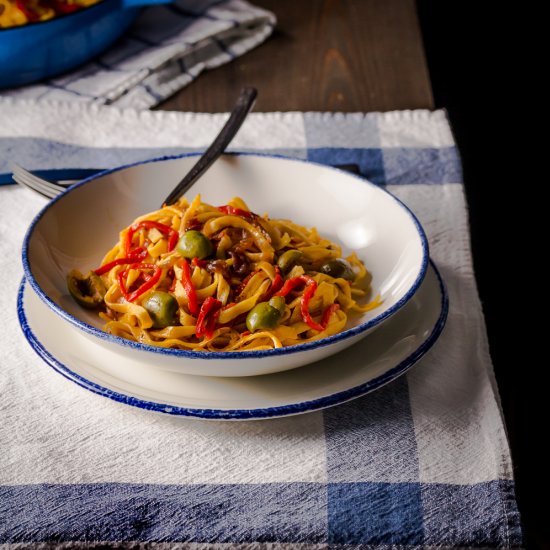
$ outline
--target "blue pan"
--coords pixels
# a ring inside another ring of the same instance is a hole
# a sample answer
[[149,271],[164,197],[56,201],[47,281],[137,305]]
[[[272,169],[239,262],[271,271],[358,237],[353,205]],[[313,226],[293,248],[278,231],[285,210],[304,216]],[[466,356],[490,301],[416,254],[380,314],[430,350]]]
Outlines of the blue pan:
[[32,23],[23,26],[4,29],[0,29],[0,88],[14,87],[35,82],[56,75],[73,68],[89,60],[103,51],[122,35],[138,15],[142,6],[169,3],[170,0],[104,0],[99,3],[70,14],[59,16],[47,21]]

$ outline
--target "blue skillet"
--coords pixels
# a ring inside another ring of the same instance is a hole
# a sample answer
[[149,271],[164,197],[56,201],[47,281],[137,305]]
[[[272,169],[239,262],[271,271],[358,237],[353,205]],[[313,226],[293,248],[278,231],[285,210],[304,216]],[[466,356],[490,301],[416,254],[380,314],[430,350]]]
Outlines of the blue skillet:
[[66,15],[62,15],[46,21],[31,23],[17,27],[0,29],[0,88],[15,87],[44,79],[74,68],[101,53],[122,35],[138,15],[142,6],[168,3],[172,0],[102,0],[97,4]]

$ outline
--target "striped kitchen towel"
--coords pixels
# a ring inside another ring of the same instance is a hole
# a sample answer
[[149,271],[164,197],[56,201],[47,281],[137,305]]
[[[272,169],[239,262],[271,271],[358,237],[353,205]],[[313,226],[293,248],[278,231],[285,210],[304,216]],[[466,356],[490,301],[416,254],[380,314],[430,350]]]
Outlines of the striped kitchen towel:
[[[246,422],[189,420],[140,410],[90,393],[59,375],[36,356],[19,328],[15,302],[22,274],[19,258],[23,234],[46,200],[26,189],[7,185],[0,188],[0,253],[5,260],[0,296],[4,333],[0,341],[0,546],[3,550],[69,548],[194,549],[326,549],[515,548],[522,544],[510,457],[471,262],[468,223],[459,158],[444,111],[409,111],[372,114],[252,113],[231,146],[235,150],[271,152],[329,164],[357,164],[363,175],[397,196],[417,214],[427,233],[432,257],[443,275],[450,303],[447,325],[435,347],[406,375],[368,395],[333,408],[292,417]],[[9,160],[33,169],[106,168],[168,154],[203,150],[228,115],[120,110],[112,107],[56,103],[46,110],[32,101],[0,100],[0,172],[9,171]]]
[[193,81],[202,71],[220,66],[245,53],[263,42],[272,33],[276,20],[272,13],[254,6],[243,0],[176,0],[172,3],[147,8],[120,41],[98,58],[70,73],[33,85],[12,90],[1,90],[0,95],[31,99],[70,101],[115,105],[123,107],[146,108],[154,106]]

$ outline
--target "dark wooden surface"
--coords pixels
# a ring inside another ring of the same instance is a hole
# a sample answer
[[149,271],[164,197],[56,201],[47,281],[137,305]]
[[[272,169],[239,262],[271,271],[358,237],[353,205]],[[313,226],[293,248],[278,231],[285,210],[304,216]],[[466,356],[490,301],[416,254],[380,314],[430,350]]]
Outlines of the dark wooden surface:
[[202,74],[194,83],[163,103],[161,109],[203,112],[224,112],[230,110],[242,85],[257,86],[260,95],[254,111],[340,111],[344,112],[426,108],[433,108],[433,100],[414,0],[254,0],[254,4],[277,14],[278,23],[273,35],[262,45],[228,64]]

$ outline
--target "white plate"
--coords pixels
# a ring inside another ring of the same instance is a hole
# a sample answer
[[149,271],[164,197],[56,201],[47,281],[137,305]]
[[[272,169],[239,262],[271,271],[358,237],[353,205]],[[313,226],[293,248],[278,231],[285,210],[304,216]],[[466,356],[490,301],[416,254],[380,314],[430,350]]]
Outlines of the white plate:
[[301,368],[268,375],[236,378],[187,375],[156,368],[96,344],[53,312],[23,280],[18,297],[18,310],[21,327],[32,348],[53,368],[74,382],[93,392],[126,404],[168,414],[209,419],[234,420],[261,419],[302,413],[329,407],[361,396],[395,379],[409,369],[436,341],[444,326],[448,308],[447,295],[439,273],[432,263],[420,288],[406,305],[375,332],[339,354]]

